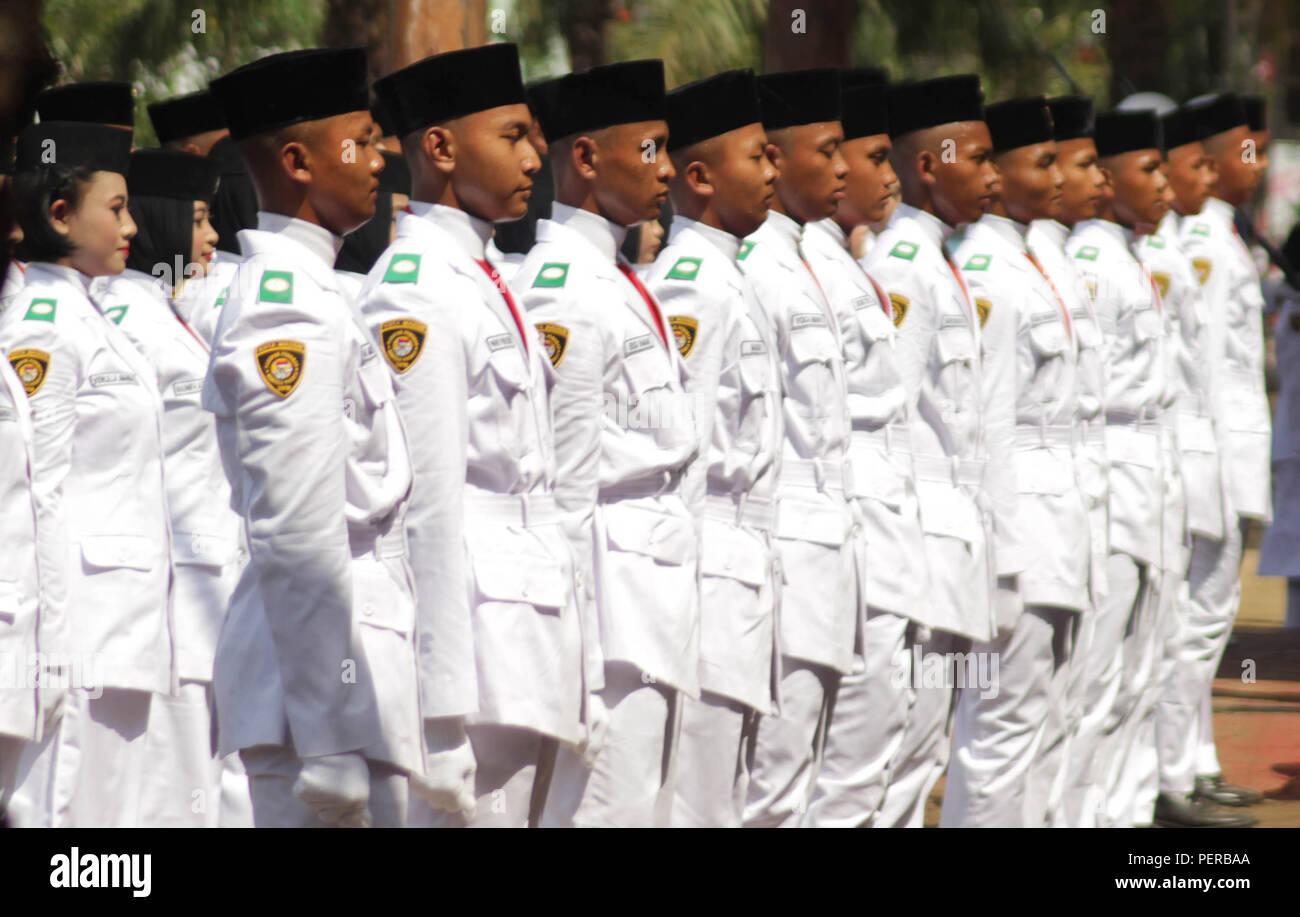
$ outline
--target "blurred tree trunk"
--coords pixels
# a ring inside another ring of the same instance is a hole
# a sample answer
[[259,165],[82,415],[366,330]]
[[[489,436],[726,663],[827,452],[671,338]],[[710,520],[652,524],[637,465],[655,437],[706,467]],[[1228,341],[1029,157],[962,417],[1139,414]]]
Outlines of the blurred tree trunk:
[[1106,5],[1105,38],[1108,58],[1111,64],[1111,102],[1116,103],[1135,91],[1153,91],[1178,96],[1178,82],[1168,70],[1169,59],[1168,46],[1172,39],[1170,0],[1112,0]]
[[764,44],[763,61],[764,71],[769,73],[818,67],[846,67],[850,65],[850,39],[857,4],[849,0],[770,0]]
[[328,12],[321,42],[328,46],[364,45],[369,52],[371,77],[379,77],[433,54],[487,43],[487,0],[327,0]]
[[616,0],[568,0],[555,5],[555,14],[559,21],[560,28],[569,52],[571,68],[574,72],[609,63],[606,36],[607,23],[621,12],[626,19],[626,10],[616,9]]

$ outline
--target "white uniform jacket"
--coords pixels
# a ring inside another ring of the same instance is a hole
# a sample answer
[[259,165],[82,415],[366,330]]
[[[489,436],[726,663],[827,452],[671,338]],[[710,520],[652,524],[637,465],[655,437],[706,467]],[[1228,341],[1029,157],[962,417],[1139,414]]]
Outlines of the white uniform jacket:
[[352,304],[342,297],[331,268],[340,241],[320,226],[261,211],[257,230],[240,231],[240,244],[247,257],[237,272],[217,326],[202,404],[217,416],[218,439],[235,509],[242,515],[250,553],[219,638],[214,673],[221,755],[259,744],[292,745],[301,758],[354,751],[417,772],[424,766],[413,645],[415,614],[403,527],[405,503],[411,484],[410,460],[387,369]]
[[[896,350],[895,314],[886,294],[850,255],[847,236],[832,217],[805,225],[801,246],[835,313],[839,327],[848,393],[847,402],[852,426],[849,453],[852,470],[852,494],[863,525],[865,602],[871,607],[904,616],[923,618],[928,579],[910,444],[909,408],[912,399],[905,388]],[[876,548],[888,551],[888,555],[872,555]]]
[[1090,295],[1103,332],[1103,363],[1106,368],[1106,441],[1110,486],[1110,550],[1127,553],[1143,563],[1160,563],[1163,498],[1160,434],[1161,403],[1165,395],[1164,323],[1154,281],[1130,250],[1134,235],[1114,222],[1098,219],[1080,222],[1068,241],[1067,250]]
[[0,345],[27,390],[33,419],[36,497],[42,541],[58,547],[66,591],[67,627],[66,649],[87,668],[88,685],[169,693],[175,686],[169,598],[170,542],[163,478],[162,403],[153,369],[87,296],[89,279],[72,268],[45,263],[29,264],[25,288],[0,322]]
[[228,290],[234,278],[238,263],[224,260],[217,260],[211,266],[206,276],[187,280],[183,285],[173,301],[173,308],[176,314],[192,328],[206,344],[210,344]]
[[[933,215],[901,203],[869,258],[868,270],[885,290],[895,311],[899,363],[907,391],[911,394],[912,444],[922,526],[927,536],[931,583],[926,625],[980,640],[991,639],[994,629],[992,599],[994,575],[990,526],[984,492],[987,477],[979,315],[942,247],[953,230]],[[1018,568],[1018,560],[1003,558],[1003,567]],[[989,472],[994,478],[1008,469],[994,469]]]
[[0,316],[2,316],[10,303],[18,297],[25,282],[26,265],[16,260],[10,260],[5,274],[3,286],[0,290]]
[[[954,256],[979,311],[984,317],[984,383],[989,393],[989,441],[1013,445],[1009,455],[989,455],[992,463],[1008,462],[1013,472],[996,479],[1010,491],[991,492],[996,554],[1001,569],[1007,552],[1020,557],[1019,584],[1023,603],[1086,610],[1088,603],[1089,544],[1087,510],[1076,476],[1077,351],[1069,309],[1024,243],[1027,226],[1006,217],[988,213],[969,227]],[[1010,437],[999,427],[1009,423],[1013,429]]]
[[164,475],[172,539],[174,638],[179,679],[210,682],[219,632],[246,556],[241,518],[230,507],[230,488],[222,466],[214,417],[202,408],[201,397],[210,354],[206,343],[177,315],[153,277],[129,269],[109,282],[104,300],[104,314],[121,329],[154,368],[164,405],[163,421]]
[[1271,521],[1270,476],[1270,414],[1264,382],[1265,359],[1262,318],[1263,298],[1255,264],[1233,225],[1233,207],[1220,199],[1209,199],[1200,214],[1182,219],[1180,241],[1199,279],[1211,321],[1211,348],[1218,356],[1213,363],[1216,374],[1215,384],[1221,405],[1217,415],[1225,419],[1223,462],[1234,512],[1249,518]]
[[780,383],[775,341],[751,286],[735,264],[742,240],[722,230],[679,216],[674,219],[669,240],[648,271],[644,281],[665,314],[688,373],[684,388],[694,399],[700,455],[691,465],[685,481],[685,498],[701,529],[701,611],[700,684],[703,689],[737,700],[765,714],[772,711],[774,666],[779,666],[776,620],[777,586],[772,534],[782,435]]
[[782,650],[787,656],[827,666],[844,673],[851,673],[856,640],[863,631],[865,606],[861,600],[856,543],[860,535],[848,498],[852,490],[852,472],[848,463],[849,417],[838,321],[800,250],[801,225],[782,213],[770,212],[764,224],[746,240],[738,255],[742,271],[752,283],[776,344],[781,377],[784,436],[777,490],[778,501],[776,540],[783,577],[780,631]]
[[1071,229],[1054,220],[1039,220],[1032,223],[1026,236],[1027,247],[1037,258],[1056,291],[1068,307],[1076,346],[1076,447],[1077,475],[1088,509],[1090,545],[1090,581],[1094,604],[1098,606],[1108,590],[1107,559],[1109,552],[1109,469],[1105,446],[1105,401],[1106,371],[1102,351],[1102,331],[1089,293],[1065,248]]
[[1140,238],[1134,247],[1139,258],[1146,265],[1160,293],[1166,319],[1173,326],[1168,341],[1168,390],[1165,409],[1175,418],[1180,463],[1186,489],[1187,525],[1191,532],[1219,541],[1224,537],[1224,522],[1228,494],[1219,459],[1219,442],[1222,437],[1222,419],[1214,414],[1221,401],[1215,395],[1217,373],[1212,350],[1211,318],[1190,260],[1179,242],[1178,215],[1170,211],[1157,232]]
[[632,270],[617,254],[627,230],[596,214],[556,202],[551,220],[538,221],[538,241],[514,276],[515,299],[536,326],[558,379],[551,394],[557,464],[555,491],[575,553],[588,634],[599,633],[600,652],[589,652],[588,690],[603,688],[603,660],[628,662],[656,680],[695,696],[698,692],[699,633],[698,540],[694,521],[682,497],[682,475],[699,450],[692,407],[684,389],[685,369],[660,310],[652,311],[627,275]]
[[41,739],[47,712],[60,696],[54,684],[42,688],[38,654],[53,655],[63,648],[54,641],[65,639],[58,629],[57,609],[44,600],[44,591],[57,593],[59,566],[41,564],[42,547],[38,542],[37,512],[32,475],[35,466],[31,412],[25,390],[7,361],[0,361],[0,544],[4,545],[5,562],[0,567],[0,734],[35,742]]
[[[366,278],[359,309],[390,369],[412,452],[414,484],[406,522],[422,617],[434,621],[435,633],[451,631],[472,657],[441,656],[434,669],[442,709],[478,709],[473,721],[531,728],[571,743],[581,738],[580,715],[583,682],[581,621],[574,588],[573,563],[554,500],[555,461],[549,411],[550,367],[530,324],[525,339],[498,287],[480,264],[492,225],[453,208],[413,201],[409,213],[399,213],[397,235]],[[457,699],[477,684],[477,695]],[[439,625],[439,615],[454,619]]]

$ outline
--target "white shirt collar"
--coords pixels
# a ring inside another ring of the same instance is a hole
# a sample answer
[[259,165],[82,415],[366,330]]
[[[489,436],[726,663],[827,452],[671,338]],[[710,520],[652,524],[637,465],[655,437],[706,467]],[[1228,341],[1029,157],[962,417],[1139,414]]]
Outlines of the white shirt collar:
[[615,261],[628,232],[627,227],[621,226],[595,213],[570,206],[557,201],[553,203],[551,220],[581,235],[597,248],[599,252],[611,261]]
[[486,260],[486,246],[492,235],[493,227],[491,223],[459,209],[429,202],[411,201],[409,205],[412,213],[436,225],[452,236],[469,255],[476,260]]
[[955,230],[935,215],[906,204],[900,202],[891,220],[908,219],[915,223],[918,227],[935,246],[941,249],[947,240]]
[[833,217],[829,217],[816,221],[807,226],[813,227],[829,236],[842,248],[848,251],[849,245],[849,240],[848,236],[843,229]]
[[737,257],[742,240],[727,231],[681,216],[675,216],[672,223],[669,239],[670,243],[675,239],[680,232],[689,230],[703,237],[721,251],[728,259],[733,260]]
[[803,226],[787,215],[773,210],[769,211],[765,224],[771,232],[787,243],[792,250],[796,250],[803,232]]
[[1005,217],[991,213],[985,213],[975,225],[982,225],[989,231],[997,235],[1013,247],[1022,252],[1026,250],[1025,235],[1027,229],[1026,225],[1008,217]]
[[28,264],[27,284],[31,283],[38,278],[31,272],[52,274],[55,278],[75,285],[80,289],[90,298],[90,289],[93,278],[72,267],[61,265],[51,262],[34,262]]
[[1232,226],[1235,210],[1232,205],[1225,201],[1216,197],[1210,197],[1206,202],[1202,209],[1200,215],[1217,217]]
[[257,229],[294,240],[319,257],[331,271],[343,243],[343,238],[334,234],[324,227],[291,216],[259,210],[257,214]]
[[1063,248],[1070,234],[1070,229],[1059,221],[1051,219],[1041,219],[1033,222],[1030,227],[1042,234],[1057,246]]

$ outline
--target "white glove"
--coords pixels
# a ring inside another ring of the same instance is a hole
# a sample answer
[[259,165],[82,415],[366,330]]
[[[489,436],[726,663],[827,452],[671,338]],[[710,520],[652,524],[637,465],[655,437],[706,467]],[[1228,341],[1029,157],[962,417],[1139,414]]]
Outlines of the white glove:
[[344,753],[304,758],[299,775],[293,786],[294,795],[323,822],[341,827],[371,827],[371,818],[368,806],[370,784],[369,767],[363,755],[357,751]]
[[411,790],[438,809],[450,812],[461,812],[468,819],[473,817],[476,807],[475,781],[476,759],[461,717],[424,720],[425,746],[425,774],[410,774]]
[[584,764],[589,769],[593,767],[600,752],[604,746],[610,722],[609,712],[599,695],[593,693],[587,695],[585,720],[586,736],[577,749],[582,755]]

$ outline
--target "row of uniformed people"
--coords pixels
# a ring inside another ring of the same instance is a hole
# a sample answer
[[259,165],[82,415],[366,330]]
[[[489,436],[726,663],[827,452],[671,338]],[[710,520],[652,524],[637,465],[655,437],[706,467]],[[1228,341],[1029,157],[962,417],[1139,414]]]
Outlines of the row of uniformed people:
[[[984,111],[975,78],[950,78],[887,90],[871,73],[727,74],[665,94],[658,62],[616,65],[546,83],[528,97],[550,143],[557,205],[509,290],[484,255],[493,222],[520,217],[536,162],[514,49],[502,46],[431,57],[376,86],[405,139],[414,201],[353,305],[330,268],[342,234],[364,221],[377,162],[365,139],[363,60],[353,52],[300,52],[255,63],[213,84],[260,191],[259,229],[240,234],[245,259],[221,306],[205,393],[252,552],[217,650],[215,689],[223,753],[242,750],[258,823],[703,824],[919,824],[924,800],[946,764],[953,681],[921,687],[924,654],[977,646],[1006,665],[1005,690],[961,692],[947,823],[1044,824],[1066,794],[1067,760],[1094,761],[1058,700],[1115,681],[1118,646],[1106,646],[1096,680],[1081,674],[1087,618],[1118,620],[1102,606],[1106,501],[1102,442],[1130,419],[1102,412],[1102,373],[1132,341],[1111,351],[1065,262],[1062,225],[1042,222],[1039,261],[1024,244],[1027,224],[1053,217],[1052,141],[1086,141],[1086,104],[1066,102],[1065,134],[1033,100]],[[670,188],[678,215],[667,247],[642,279],[615,256],[625,227],[654,217]],[[863,272],[844,247],[857,223],[883,217],[894,177],[885,160],[892,137],[904,202]],[[324,152],[349,139],[360,153],[340,169]],[[343,392],[343,421],[319,409]],[[963,223],[975,223],[959,247],[943,245]],[[406,808],[403,773],[424,800]],[[306,105],[313,82],[332,90]]]

